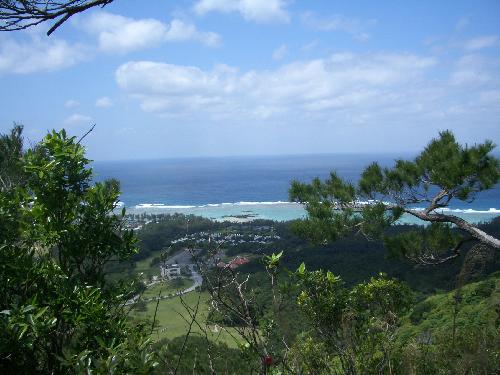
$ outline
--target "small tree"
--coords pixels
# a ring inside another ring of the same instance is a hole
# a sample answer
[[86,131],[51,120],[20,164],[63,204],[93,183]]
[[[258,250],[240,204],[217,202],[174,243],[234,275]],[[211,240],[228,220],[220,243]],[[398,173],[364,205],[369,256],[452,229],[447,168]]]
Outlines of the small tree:
[[[92,172],[83,147],[74,137],[68,137],[64,131],[58,132],[53,131],[47,135],[37,147],[24,153],[17,146],[10,149],[14,152],[8,159],[18,161],[24,177],[23,184],[14,184],[8,189],[0,190],[0,373],[67,373],[69,369],[78,373],[149,373],[155,363],[148,341],[141,329],[130,324],[124,309],[125,302],[131,295],[131,289],[107,282],[104,267],[108,261],[125,259],[135,253],[135,239],[132,232],[123,228],[122,215],[115,215],[113,211],[119,194],[118,185],[115,181],[93,184],[91,180]],[[15,139],[20,139],[20,133],[14,131]]]
[[[455,215],[443,211],[455,199],[471,203],[479,192],[492,188],[499,181],[500,175],[499,159],[490,154],[495,146],[491,141],[469,147],[459,145],[450,131],[443,131],[437,139],[433,139],[413,161],[397,160],[393,168],[383,168],[375,162],[368,166],[363,172],[357,186],[340,178],[336,173],[332,172],[329,179],[321,182],[317,177],[309,184],[293,181],[290,190],[290,199],[304,204],[309,218],[299,221],[295,227],[297,232],[316,242],[330,242],[348,234],[359,233],[369,238],[383,238],[384,229],[394,223],[405,213],[431,224],[423,229],[410,231],[393,237],[384,237],[389,251],[400,253],[423,264],[434,264],[441,263],[459,256],[462,245],[470,241],[478,241],[496,249],[500,249],[500,241],[472,224]],[[424,209],[415,208],[414,205],[425,205]],[[458,228],[459,234],[451,228]]]
[[[335,368],[342,369],[337,373],[350,374],[391,373],[391,358],[395,343],[395,333],[399,323],[399,316],[408,309],[412,301],[411,291],[407,286],[395,280],[388,279],[382,274],[366,283],[358,284],[350,290],[345,287],[341,279],[330,272],[316,271],[308,272],[303,262],[295,274],[300,292],[297,299],[298,306],[305,315],[307,321],[313,329],[313,336],[316,342],[324,345],[324,358],[331,357]],[[305,352],[302,356],[306,363],[312,359],[304,357]],[[329,373],[335,373],[331,369]]]

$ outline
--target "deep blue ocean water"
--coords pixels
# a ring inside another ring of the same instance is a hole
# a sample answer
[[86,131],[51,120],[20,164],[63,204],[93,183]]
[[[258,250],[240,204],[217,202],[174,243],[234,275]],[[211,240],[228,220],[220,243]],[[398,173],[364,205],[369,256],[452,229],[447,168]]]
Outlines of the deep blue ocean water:
[[[310,155],[250,157],[191,158],[187,159],[147,160],[104,162],[94,162],[93,166],[96,180],[102,180],[113,177],[121,182],[122,193],[121,200],[128,210],[157,211],[195,213],[210,217],[239,214],[250,211],[264,218],[287,219],[301,216],[304,212],[296,206],[277,202],[287,202],[290,183],[293,179],[306,182],[315,177],[327,178],[331,170],[336,170],[339,175],[353,182],[357,181],[361,172],[367,165],[376,159],[382,166],[391,166],[396,158],[411,158],[412,155],[372,154],[330,154],[328,155]],[[451,209],[482,211],[500,208],[500,186],[480,194],[473,203],[457,201],[451,205]]]

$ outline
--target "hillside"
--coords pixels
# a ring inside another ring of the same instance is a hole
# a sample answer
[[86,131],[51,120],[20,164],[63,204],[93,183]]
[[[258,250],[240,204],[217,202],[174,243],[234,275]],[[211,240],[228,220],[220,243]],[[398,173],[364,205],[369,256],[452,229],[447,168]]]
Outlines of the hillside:
[[500,350],[499,346],[500,314],[500,272],[496,272],[484,280],[468,284],[459,289],[446,293],[439,293],[431,296],[419,302],[405,318],[404,323],[398,331],[398,338],[401,346],[405,348],[402,355],[416,373],[440,373],[475,374],[495,374],[500,370]]

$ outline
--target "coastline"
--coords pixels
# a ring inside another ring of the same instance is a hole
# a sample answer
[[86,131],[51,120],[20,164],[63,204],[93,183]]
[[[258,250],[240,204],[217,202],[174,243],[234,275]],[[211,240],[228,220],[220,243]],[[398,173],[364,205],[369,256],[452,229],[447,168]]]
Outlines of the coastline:
[[[172,214],[179,213],[181,214],[201,216],[216,221],[226,221],[242,223],[260,219],[279,221],[287,221],[304,218],[307,214],[302,205],[290,202],[276,201],[278,202],[239,202],[231,203],[209,204],[197,206],[193,205],[172,205],[170,206],[162,204],[141,204],[129,207],[122,204],[118,208],[125,206],[127,214]],[[444,211],[472,223],[488,222],[500,215],[500,210],[493,208],[488,210],[456,209],[451,208]],[[423,224],[420,220],[410,215],[404,215],[397,224]]]

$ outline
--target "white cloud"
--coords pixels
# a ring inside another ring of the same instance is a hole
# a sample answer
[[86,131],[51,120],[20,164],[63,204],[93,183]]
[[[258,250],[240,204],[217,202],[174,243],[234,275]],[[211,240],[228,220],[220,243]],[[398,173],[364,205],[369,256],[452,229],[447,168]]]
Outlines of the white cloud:
[[468,51],[474,51],[482,49],[493,46],[496,42],[498,38],[495,36],[489,35],[491,36],[482,36],[467,40],[464,45],[464,49]]
[[159,45],[165,42],[173,42],[192,41],[199,42],[208,46],[217,46],[220,42],[220,37],[217,33],[199,31],[194,25],[188,24],[176,18],[169,23],[164,23],[155,19],[134,19],[106,12],[100,12],[93,14],[85,20],[84,27],[89,33],[97,35],[99,47],[102,51],[123,53],[148,48]]
[[[83,28],[90,33],[97,36],[99,49],[106,52],[117,52],[122,53],[150,47],[168,42],[194,41],[209,46],[215,46],[220,44],[220,36],[216,33],[199,31],[195,26],[176,19],[167,24],[154,19],[141,19],[137,20],[105,12],[97,12],[83,20]],[[40,29],[35,28],[27,31],[17,33],[14,38],[10,36],[2,36],[0,40],[0,74],[4,73],[25,74],[56,71],[73,66],[92,57],[96,48],[79,43],[73,43],[54,37],[47,38]]]
[[248,21],[260,22],[264,23],[273,22],[289,22],[290,17],[285,8],[286,6],[286,1],[282,0],[199,0],[194,6],[195,12],[201,15],[214,11],[223,12],[223,13],[238,12]]
[[456,62],[451,74],[450,80],[453,85],[479,85],[484,84],[491,80],[489,69],[487,69],[487,61],[479,55],[473,54],[463,56]]
[[364,41],[369,40],[370,36],[367,30],[371,26],[375,25],[377,21],[373,19],[363,22],[357,19],[348,18],[341,15],[334,15],[327,17],[321,17],[312,12],[306,12],[302,14],[301,19],[303,24],[312,29],[322,31],[341,31],[349,34],[354,38],[360,41]]
[[217,66],[211,70],[203,70],[196,67],[145,61],[128,62],[117,69],[115,76],[119,88],[139,101],[141,108],[145,111],[173,115],[207,115],[213,118],[230,120],[283,118],[290,114],[295,119],[313,115],[325,116],[332,111],[364,111],[379,110],[384,106],[397,106],[403,101],[410,103],[412,98],[410,94],[402,95],[402,91],[421,81],[425,72],[437,63],[433,58],[406,54],[373,54],[369,55],[337,54],[324,59],[292,62],[272,71],[250,71],[242,73],[236,69],[225,66]]
[[67,108],[75,108],[81,105],[80,104],[78,101],[77,101],[73,99],[70,99],[66,101],[64,105]]
[[457,85],[481,84],[487,82],[489,78],[488,74],[478,71],[474,69],[460,69],[453,72],[451,76],[451,80],[452,84]]
[[208,46],[216,46],[220,44],[220,37],[217,33],[211,32],[202,32],[198,31],[194,25],[187,24],[182,21],[176,19],[171,21],[169,28],[165,35],[165,41],[187,41],[189,40],[198,41]]
[[108,108],[112,106],[113,105],[113,101],[108,97],[101,97],[96,100],[95,106],[97,107],[104,108]]
[[18,34],[16,40],[9,37],[4,38],[0,46],[0,73],[30,74],[30,73],[54,71],[70,67],[86,59],[87,57],[87,50],[83,45],[77,44],[71,44],[65,41],[53,37],[49,38],[32,32]]
[[124,52],[149,47],[160,44],[167,30],[165,25],[159,21],[152,19],[135,20],[125,17],[104,12],[94,14],[88,18],[85,27],[90,33],[97,34],[98,37],[99,49],[110,52]]
[[287,55],[288,51],[288,47],[284,44],[274,50],[272,56],[274,60],[281,60]]
[[89,116],[81,114],[75,113],[65,119],[64,122],[65,125],[74,125],[87,124],[91,122],[92,118]]

